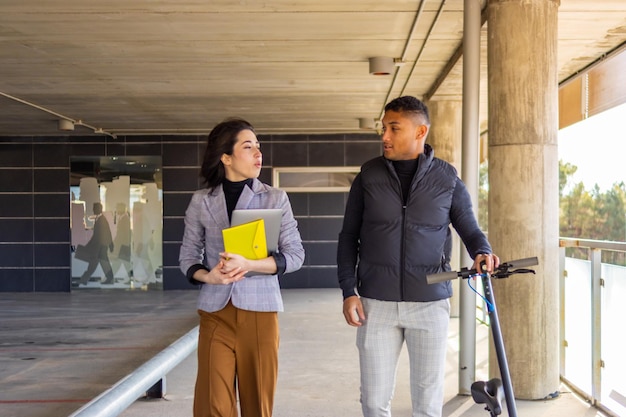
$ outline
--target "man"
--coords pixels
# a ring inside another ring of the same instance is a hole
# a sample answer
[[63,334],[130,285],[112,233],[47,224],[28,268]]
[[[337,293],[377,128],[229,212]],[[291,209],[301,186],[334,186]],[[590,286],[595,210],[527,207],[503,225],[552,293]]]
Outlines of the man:
[[484,262],[489,273],[499,265],[499,258],[491,252],[491,248],[475,219],[469,194],[452,165],[434,157],[433,149],[425,143],[430,124],[427,106],[414,97],[404,96],[395,99],[386,105],[382,125],[383,155],[366,162],[352,184],[346,208],[343,227],[339,235],[337,259],[339,283],[344,296],[343,313],[348,324],[357,327],[357,343],[360,359],[362,412],[365,417],[390,416],[399,354],[405,341],[409,354],[413,416],[441,416],[449,313],[449,297],[453,294],[450,281],[427,285],[426,275],[450,270],[451,235],[450,224],[454,227],[474,260],[474,269]]
[[114,284],[114,276],[108,255],[108,251],[113,251],[114,247],[112,236],[109,224],[106,218],[102,213],[103,208],[101,202],[93,202],[93,212],[95,216],[95,221],[93,229],[93,234],[89,242],[86,244],[87,252],[91,254],[88,266],[86,270],[82,275],[80,279],[80,284],[86,285],[92,275],[100,264],[105,275],[105,280],[100,282],[103,284]]

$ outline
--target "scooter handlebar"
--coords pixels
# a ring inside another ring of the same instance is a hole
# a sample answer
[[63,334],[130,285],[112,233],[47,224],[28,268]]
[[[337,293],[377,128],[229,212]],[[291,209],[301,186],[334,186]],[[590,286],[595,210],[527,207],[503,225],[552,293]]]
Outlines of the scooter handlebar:
[[[538,257],[529,257],[531,258],[526,258],[503,263],[491,274],[495,277],[505,277],[511,275],[510,269],[522,268],[539,264],[538,263]],[[460,271],[454,271],[432,274],[426,276],[427,284],[433,284],[452,280],[458,277],[467,278],[478,273],[475,269],[470,270],[464,269]]]
[[449,272],[446,272],[434,274],[427,275],[426,278],[428,284],[440,283],[441,282],[452,280],[458,277],[459,275],[457,272],[453,271]]
[[536,265],[538,264],[538,258],[536,257],[529,257],[531,258],[526,258],[507,262],[508,267],[513,269],[526,267]]

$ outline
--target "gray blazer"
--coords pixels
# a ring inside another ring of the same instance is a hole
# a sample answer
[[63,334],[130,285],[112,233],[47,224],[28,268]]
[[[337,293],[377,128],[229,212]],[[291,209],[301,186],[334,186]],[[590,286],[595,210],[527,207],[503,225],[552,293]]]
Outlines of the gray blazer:
[[[223,190],[221,184],[211,192],[207,189],[199,190],[194,193],[185,215],[185,229],[179,257],[180,268],[184,275],[192,265],[203,264],[211,269],[219,262],[219,253],[225,251],[221,230],[230,226]],[[283,311],[283,304],[277,275],[259,275],[245,278],[233,284],[225,285],[203,284],[197,302],[198,309],[209,312],[218,311],[225,307],[230,299],[237,308],[254,311]],[[286,273],[296,271],[302,266],[305,255],[299,231],[286,193],[254,179],[252,188],[244,187],[235,209],[281,208],[283,212],[278,249],[284,255],[286,262]]]

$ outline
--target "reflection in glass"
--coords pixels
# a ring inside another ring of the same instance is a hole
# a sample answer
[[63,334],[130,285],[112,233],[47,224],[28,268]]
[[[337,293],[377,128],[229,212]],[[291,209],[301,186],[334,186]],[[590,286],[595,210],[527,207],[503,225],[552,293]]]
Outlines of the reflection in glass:
[[162,210],[161,163],[159,157],[80,157],[71,160],[71,208],[72,288],[123,288],[162,289]]

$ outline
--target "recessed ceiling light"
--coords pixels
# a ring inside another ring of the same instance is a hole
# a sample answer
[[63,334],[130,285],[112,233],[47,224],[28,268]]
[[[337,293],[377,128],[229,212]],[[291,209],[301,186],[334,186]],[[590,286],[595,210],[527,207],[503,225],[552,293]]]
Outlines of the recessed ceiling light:
[[59,119],[58,122],[58,129],[64,131],[73,131],[75,127],[75,125],[73,121],[65,119]]
[[389,57],[370,57],[369,60],[369,70],[370,74],[375,75],[387,75],[391,74],[394,70],[395,66],[393,58]]

